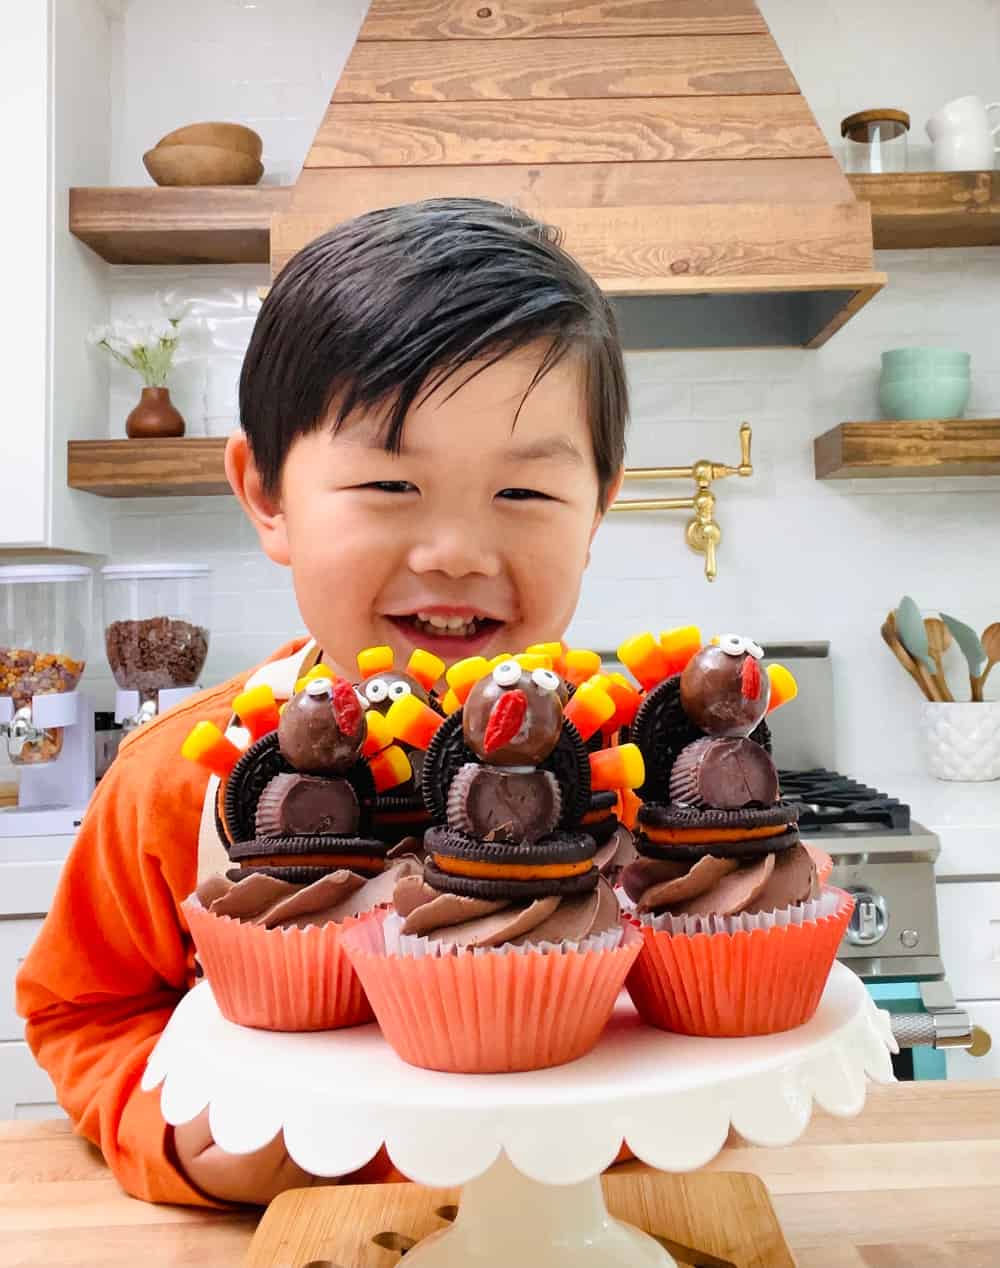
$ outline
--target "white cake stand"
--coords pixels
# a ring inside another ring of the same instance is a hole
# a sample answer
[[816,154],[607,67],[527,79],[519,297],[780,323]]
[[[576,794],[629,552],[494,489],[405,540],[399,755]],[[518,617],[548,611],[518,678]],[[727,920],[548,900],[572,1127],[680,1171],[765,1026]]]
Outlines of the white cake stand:
[[863,1109],[867,1080],[892,1081],[889,1052],[894,1046],[888,1021],[850,970],[836,963],[818,1012],[808,1025],[784,1034],[753,1039],[711,1040],[669,1035],[642,1024],[625,995],[596,1050],[577,1062],[551,1069],[515,1075],[453,1075],[419,1070],[400,1061],[374,1025],[317,1034],[283,1034],[245,1029],[221,1017],[208,983],[199,984],[182,1000],[151,1056],[141,1085],[148,1090],[162,1084],[161,1107],[168,1124],[186,1123],[208,1106],[211,1132],[222,1149],[236,1154],[259,1149],[283,1129],[290,1156],[310,1173],[332,1177],[354,1171],[369,1161],[384,1143],[396,1167],[415,1181],[434,1187],[466,1186],[455,1224],[418,1244],[406,1257],[406,1268],[653,1268],[666,1268],[675,1262],[651,1237],[608,1216],[599,1180],[625,1140],[637,1158],[662,1171],[690,1171],[705,1165],[723,1146],[731,1125],[753,1144],[777,1146],[798,1139],[808,1123],[814,1102],[835,1115],[851,1116]]

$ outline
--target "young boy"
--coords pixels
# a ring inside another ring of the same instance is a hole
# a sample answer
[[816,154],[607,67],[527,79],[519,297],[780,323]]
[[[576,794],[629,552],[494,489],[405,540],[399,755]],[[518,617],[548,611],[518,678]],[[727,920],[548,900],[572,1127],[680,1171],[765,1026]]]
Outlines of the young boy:
[[[513,209],[475,199],[443,199],[373,212],[338,227],[301,251],[280,274],[259,314],[239,384],[242,430],[230,439],[225,459],[229,479],[269,558],[291,568],[300,611],[313,640],[280,649],[274,662],[254,672],[287,697],[299,672],[318,658],[352,678],[357,650],[389,643],[400,661],[419,645],[451,662],[473,654],[493,654],[560,637],[574,612],[591,540],[620,484],[628,399],[613,313],[594,282],[558,245],[557,233]],[[252,675],[244,674],[179,706],[129,739],[98,788],[63,873],[51,911],[17,979],[18,1009],[27,1020],[27,1039],[80,1133],[97,1143],[126,1190],[147,1200],[207,1204],[223,1201],[266,1202],[282,1189],[312,1180],[287,1157],[281,1136],[255,1155],[225,1155],[212,1141],[205,1115],[173,1131],[161,1118],[158,1095],[138,1088],[147,1058],[193,975],[193,950],[179,907],[195,886],[200,850],[212,835],[205,772],[179,758],[180,745],[195,719],[228,722],[229,704]],[[363,1174],[380,1179],[390,1168],[382,1155]]]

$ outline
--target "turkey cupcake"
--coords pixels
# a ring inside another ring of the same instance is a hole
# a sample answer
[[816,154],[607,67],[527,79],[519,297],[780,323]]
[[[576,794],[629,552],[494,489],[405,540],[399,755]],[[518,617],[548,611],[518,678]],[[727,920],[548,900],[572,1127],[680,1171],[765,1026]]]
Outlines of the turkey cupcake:
[[[805,846],[799,838],[796,806],[781,801],[778,773],[770,756],[766,714],[796,695],[793,677],[779,665],[761,671],[762,648],[751,639],[729,634],[694,652],[690,628],[684,632],[686,655],[671,662],[672,673],[656,683],[644,682],[647,693],[635,717],[633,735],[647,762],[636,842],[639,857],[621,871],[619,898],[642,930],[643,948],[626,984],[640,1015],[649,1023],[679,1033],[717,1037],[767,1034],[789,1029],[809,1021],[816,1009],[854,905],[847,893],[824,886],[819,873],[825,857]],[[636,659],[634,639],[619,651],[624,664]],[[680,631],[662,637],[661,646],[677,651]],[[650,636],[643,636],[644,671],[650,670]]]
[[411,778],[406,753],[389,742],[384,725],[375,724],[365,699],[352,685],[321,666],[310,673],[280,713],[269,687],[254,688],[235,699],[233,709],[252,740],[243,752],[209,722],[199,723],[187,738],[182,752],[220,776],[216,825],[232,865],[223,875],[210,876],[182,906],[202,967],[223,1014],[232,1022],[265,1029],[295,1031],[338,1028],[372,1020],[372,1012],[342,946],[342,935],[373,909],[389,904],[398,881],[421,873],[417,858],[386,859],[388,847],[371,829],[378,796]]
[[386,1038],[406,1062],[427,1068],[463,1073],[520,1071],[561,1064],[583,1056],[598,1040],[642,941],[638,930],[625,919],[597,864],[598,845],[582,824],[597,796],[642,782],[641,756],[631,744],[588,753],[587,743],[615,713],[615,703],[596,682],[581,685],[570,700],[559,675],[527,656],[491,664],[478,660],[451,670],[448,681],[461,706],[444,721],[413,696],[395,703],[386,717],[397,740],[426,750],[421,787],[434,825],[426,831],[423,872],[396,883],[392,908],[353,930],[344,941]]

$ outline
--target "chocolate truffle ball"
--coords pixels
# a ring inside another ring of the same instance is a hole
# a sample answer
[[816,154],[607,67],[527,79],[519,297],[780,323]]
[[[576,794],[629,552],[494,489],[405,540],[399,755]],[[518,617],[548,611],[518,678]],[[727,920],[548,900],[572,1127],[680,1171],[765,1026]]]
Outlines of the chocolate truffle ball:
[[429,694],[417,680],[405,672],[394,670],[385,670],[374,673],[356,686],[371,707],[385,715],[396,700],[407,694],[412,694],[427,705],[430,701]]
[[688,662],[680,677],[680,696],[683,709],[693,724],[710,735],[741,737],[749,736],[766,714],[770,696],[770,680],[749,652],[732,653],[719,646],[710,645],[703,648]]
[[336,683],[321,677],[313,681],[291,698],[281,713],[278,728],[279,750],[296,771],[309,774],[335,774],[349,769],[357,759],[366,734],[364,710],[351,685],[340,679]]
[[482,760],[490,765],[509,766],[537,766],[549,756],[558,742],[561,733],[563,713],[558,676],[548,670],[525,671],[514,661],[505,661],[472,687],[463,709],[463,728],[466,744]]

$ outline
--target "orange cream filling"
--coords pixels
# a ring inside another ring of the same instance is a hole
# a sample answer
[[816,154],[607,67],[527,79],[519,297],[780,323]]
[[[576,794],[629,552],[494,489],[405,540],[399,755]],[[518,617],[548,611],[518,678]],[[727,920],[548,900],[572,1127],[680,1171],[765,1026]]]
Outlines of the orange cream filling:
[[656,828],[640,825],[651,842],[669,844],[705,843],[748,840],[780,836],[788,830],[789,825],[782,824],[755,828]]
[[296,866],[346,868],[355,868],[360,871],[383,870],[384,862],[380,857],[364,856],[340,855],[321,853],[266,855],[250,857],[240,861],[241,867],[287,867]]
[[434,863],[442,872],[475,878],[498,878],[514,880],[554,879],[579,875],[590,871],[594,865],[592,859],[574,863],[544,865],[520,864],[504,864],[465,860],[434,854]]
[[609,808],[587,812],[583,817],[581,821],[581,825],[585,826],[604,821],[614,814],[615,807],[609,807]]

